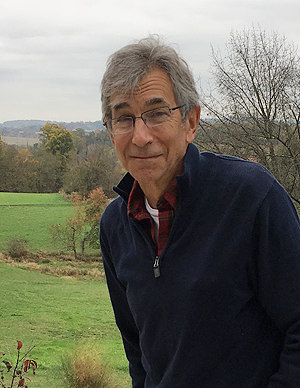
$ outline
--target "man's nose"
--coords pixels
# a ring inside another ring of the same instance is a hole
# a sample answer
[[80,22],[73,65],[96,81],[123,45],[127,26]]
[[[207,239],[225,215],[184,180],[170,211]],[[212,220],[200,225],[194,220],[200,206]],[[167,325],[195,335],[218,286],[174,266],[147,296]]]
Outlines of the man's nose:
[[142,119],[143,118],[137,117],[135,123],[133,130],[133,134],[132,141],[136,146],[141,147],[153,142],[153,136],[150,129],[148,128]]

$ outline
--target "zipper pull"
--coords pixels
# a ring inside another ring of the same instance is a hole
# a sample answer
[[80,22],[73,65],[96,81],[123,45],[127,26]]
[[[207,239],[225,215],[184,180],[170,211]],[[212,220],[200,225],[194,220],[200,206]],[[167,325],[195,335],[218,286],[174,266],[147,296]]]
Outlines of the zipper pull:
[[156,256],[153,267],[154,271],[154,274],[155,278],[159,277],[160,275],[159,261],[159,257],[157,256]]

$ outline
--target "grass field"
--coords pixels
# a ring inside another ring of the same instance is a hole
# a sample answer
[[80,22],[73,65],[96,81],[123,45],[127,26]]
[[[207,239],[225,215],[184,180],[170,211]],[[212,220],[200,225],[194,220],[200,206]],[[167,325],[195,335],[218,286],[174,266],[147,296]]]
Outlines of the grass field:
[[56,248],[51,239],[48,228],[53,225],[62,222],[72,214],[72,205],[58,194],[7,193],[0,192],[0,251],[5,249],[5,243],[8,238],[22,238],[28,240],[28,248],[33,251],[42,250],[46,250],[50,251]]
[[0,252],[2,251],[6,241],[10,236],[28,240],[28,248],[36,254],[33,261],[15,262],[0,253],[0,352],[15,354],[17,341],[22,340],[24,350],[32,343],[38,345],[32,352],[32,357],[39,364],[35,376],[28,376],[33,380],[27,385],[31,388],[39,387],[58,388],[64,387],[64,377],[62,373],[62,359],[79,349],[95,354],[99,352],[104,361],[112,370],[111,374],[115,377],[119,388],[130,387],[128,368],[119,333],[116,327],[101,264],[99,260],[99,251],[94,261],[80,262],[67,257],[58,257],[37,251],[54,251],[55,247],[51,241],[48,229],[51,225],[61,222],[72,214],[72,206],[58,194],[34,194],[0,193]]
[[32,352],[32,358],[38,362],[38,368],[34,377],[29,376],[32,380],[28,387],[62,388],[65,384],[61,369],[62,357],[78,348],[83,347],[102,354],[103,358],[114,370],[119,387],[125,388],[130,386],[127,369],[127,364],[122,348],[120,336],[114,322],[113,315],[105,282],[91,282],[65,279],[16,268],[0,263],[1,294],[0,305],[0,351],[7,353],[7,348],[9,348],[11,355],[15,354],[17,340],[22,340],[25,349],[32,343],[38,345]]
[[1,139],[6,143],[11,145],[26,146],[33,146],[34,144],[39,142],[39,139],[37,138],[27,138],[21,137],[5,136],[1,136]]

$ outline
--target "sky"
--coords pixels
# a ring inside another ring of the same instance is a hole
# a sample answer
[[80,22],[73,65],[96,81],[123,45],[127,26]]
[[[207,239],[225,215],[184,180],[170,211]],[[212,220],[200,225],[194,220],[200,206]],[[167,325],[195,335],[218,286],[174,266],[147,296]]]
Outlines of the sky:
[[31,119],[68,122],[75,121],[101,121],[100,85],[109,55],[125,45],[152,34],[159,34],[166,42],[176,49],[189,64],[197,81],[204,86],[210,76],[211,48],[223,50],[232,30],[241,32],[254,26],[258,26],[267,32],[277,31],[280,35],[284,34],[288,42],[293,42],[297,47],[300,55],[300,0],[294,0],[143,0],[0,0],[0,123],[11,120],[27,120]]

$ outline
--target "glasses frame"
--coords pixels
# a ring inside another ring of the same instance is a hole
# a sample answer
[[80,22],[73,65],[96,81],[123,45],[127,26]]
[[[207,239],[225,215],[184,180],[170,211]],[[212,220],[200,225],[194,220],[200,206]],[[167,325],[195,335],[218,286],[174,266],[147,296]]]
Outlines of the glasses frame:
[[[123,116],[130,118],[132,121],[132,125],[130,129],[126,131],[120,133],[120,134],[124,134],[132,132],[132,131],[135,126],[136,119],[142,119],[142,120],[146,126],[150,129],[157,126],[161,125],[163,124],[158,124],[150,127],[147,125],[147,121],[143,116],[148,113],[154,111],[158,109],[168,108],[170,113],[170,120],[172,111],[174,111],[183,107],[184,105],[185,104],[171,108],[167,105],[165,106],[159,107],[148,110],[142,113],[141,116]],[[112,122],[119,119],[120,118],[117,118],[113,119],[109,119],[107,120],[103,123],[109,132],[112,136],[117,135],[118,135],[118,133],[114,133],[112,129]]]

